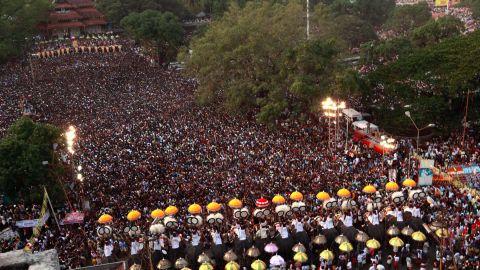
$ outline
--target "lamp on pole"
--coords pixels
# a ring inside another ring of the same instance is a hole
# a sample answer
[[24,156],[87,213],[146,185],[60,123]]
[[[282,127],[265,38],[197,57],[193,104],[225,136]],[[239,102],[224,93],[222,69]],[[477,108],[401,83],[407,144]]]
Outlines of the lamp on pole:
[[[329,148],[333,142],[336,144],[338,136],[338,122],[339,110],[346,108],[346,105],[344,101],[334,101],[332,98],[328,97],[323,101],[322,102],[322,108],[324,112],[324,114],[328,119],[328,124],[329,144]],[[334,132],[332,132],[331,121],[332,117],[334,119],[334,123],[335,127]]]
[[416,151],[418,154],[419,143],[419,139],[420,131],[421,131],[428,128],[435,127],[435,124],[431,123],[419,129],[415,122],[411,116],[411,115],[410,111],[406,111],[405,114],[411,121],[416,129],[417,131]]
[[395,144],[395,139],[387,137],[388,136],[382,135],[381,138],[380,144],[382,148],[382,172],[384,168],[385,156],[385,151],[388,150],[388,152],[389,152],[394,149],[395,149],[396,145]]

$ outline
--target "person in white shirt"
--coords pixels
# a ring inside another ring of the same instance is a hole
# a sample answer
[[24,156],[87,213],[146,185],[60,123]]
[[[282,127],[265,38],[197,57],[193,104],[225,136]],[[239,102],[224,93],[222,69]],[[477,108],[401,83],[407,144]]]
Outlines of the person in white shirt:
[[403,221],[403,212],[397,208],[395,210],[395,214],[397,223],[402,223]]
[[369,214],[368,219],[372,225],[379,225],[380,223],[378,214],[376,211],[374,212],[370,215]]
[[107,263],[109,263],[113,261],[112,255],[113,251],[114,248],[112,243],[110,242],[112,241],[107,241],[104,246],[104,255]]
[[419,208],[415,206],[414,207],[412,212],[412,216],[415,217],[420,218],[422,217],[421,213],[420,208]]
[[296,233],[299,233],[304,231],[304,227],[303,222],[298,220],[296,218],[292,220],[292,225],[294,226]]
[[165,236],[161,235],[163,236],[158,236],[152,239],[153,247],[153,265],[157,265],[158,263],[164,256],[167,252],[166,253],[165,240],[166,242]]
[[353,219],[351,215],[350,214],[346,214],[346,216],[345,214],[342,220],[344,226],[347,227],[352,227],[353,225]]
[[244,228],[243,228],[239,225],[237,225],[234,230],[236,235],[237,235],[238,240],[241,241],[245,241],[247,238],[246,232]]
[[217,229],[212,229],[210,232],[213,244],[212,247],[212,252],[214,256],[215,260],[216,259],[222,260],[222,258],[224,254],[224,248],[222,236]]
[[180,247],[182,239],[180,235],[178,233],[174,232],[170,237],[170,252],[169,256],[171,261],[175,262],[181,255],[181,251]]
[[195,229],[192,229],[189,236],[188,237],[189,244],[186,250],[186,258],[189,262],[194,263],[200,254],[202,249],[203,244],[201,241],[202,238],[200,232]]
[[333,219],[330,215],[328,215],[325,220],[325,221],[321,223],[321,224],[324,230],[325,229],[330,229],[334,228],[334,224]]
[[143,249],[144,245],[143,246],[143,241],[141,242],[135,238],[134,239],[131,243],[130,251],[131,259],[133,262],[134,263],[138,263],[140,262],[140,258],[139,254],[142,249]]

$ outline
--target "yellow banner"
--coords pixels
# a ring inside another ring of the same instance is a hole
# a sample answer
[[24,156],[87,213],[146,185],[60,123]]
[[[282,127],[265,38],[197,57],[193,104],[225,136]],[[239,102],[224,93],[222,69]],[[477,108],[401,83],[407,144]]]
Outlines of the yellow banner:
[[24,251],[29,252],[31,252],[31,248],[35,242],[35,238],[36,238],[40,235],[41,229],[43,226],[45,222],[43,220],[47,211],[48,195],[46,189],[44,191],[44,196],[41,210],[37,225],[33,228],[33,233],[27,244],[24,249]]
[[435,6],[438,7],[443,7],[448,5],[449,1],[450,0],[435,0]]

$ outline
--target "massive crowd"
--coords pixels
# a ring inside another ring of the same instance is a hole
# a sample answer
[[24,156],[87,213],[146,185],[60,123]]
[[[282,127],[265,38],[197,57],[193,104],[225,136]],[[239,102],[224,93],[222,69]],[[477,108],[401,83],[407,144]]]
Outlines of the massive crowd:
[[[148,255],[146,241],[150,240],[154,265],[163,257],[173,261],[184,255],[193,267],[197,266],[196,257],[204,251],[222,265],[223,252],[231,248],[239,257],[238,263],[248,268],[249,260],[245,253],[252,244],[262,249],[267,242],[274,241],[280,248],[279,253],[286,261],[285,266],[294,269],[301,267],[293,262],[291,248],[297,241],[304,244],[310,259],[307,264],[316,265],[316,269],[352,269],[419,268],[436,265],[441,261],[449,266],[466,269],[479,268],[480,233],[474,228],[480,222],[476,197],[451,185],[423,188],[432,200],[408,200],[396,205],[389,194],[381,192],[383,206],[378,210],[367,209],[373,198],[361,192],[363,185],[372,184],[382,191],[390,168],[397,169],[396,181],[415,176],[417,163],[410,157],[413,148],[409,140],[400,141],[398,150],[394,154],[382,156],[361,145],[349,142],[346,148],[340,143],[332,150],[327,145],[328,137],[325,119],[312,118],[305,122],[287,120],[270,129],[247,118],[228,115],[223,111],[197,105],[194,99],[196,80],[184,77],[175,70],[165,70],[153,67],[129,44],[130,49],[112,54],[77,54],[33,61],[34,84],[30,67],[17,62],[1,66],[0,79],[0,136],[4,135],[9,125],[22,114],[19,103],[27,99],[39,121],[52,123],[66,129],[70,124],[77,128],[78,137],[74,154],[69,157],[73,164],[82,166],[83,182],[73,178],[67,181],[67,193],[72,204],[58,210],[59,219],[74,209],[86,212],[85,223],[57,227],[51,218],[32,247],[35,252],[55,247],[59,252],[61,263],[66,269],[118,260],[146,263],[141,258]],[[308,209],[289,218],[280,218],[274,214],[264,219],[257,218],[235,219],[225,204],[223,224],[188,227],[185,220],[188,204],[196,203],[204,206],[211,201],[226,203],[235,196],[252,210],[259,197],[271,198],[276,194],[287,195],[296,190],[303,192]],[[460,146],[455,134],[448,140],[432,141],[422,146],[421,154],[436,159],[439,164],[479,163],[479,139],[470,134],[464,147]],[[38,218],[40,207],[17,203],[0,205],[0,229],[12,227],[18,236],[0,242],[1,252],[23,248],[32,229],[18,229],[12,226],[15,220]],[[181,210],[177,215],[179,226],[162,234],[146,236],[150,222],[147,217],[152,209],[164,209],[169,205],[175,205]],[[343,232],[353,244],[357,228],[381,240],[382,250],[375,252],[363,247],[341,255],[333,241],[335,236]],[[350,189],[358,206],[355,210],[326,210],[314,197],[321,189],[333,195],[342,187]],[[388,239],[384,230],[394,223],[401,229],[408,224],[417,230],[422,230],[429,237],[423,245],[404,238],[406,245],[399,249],[388,248]],[[437,238],[421,226],[448,216],[444,221],[450,233],[444,248],[440,249]],[[97,235],[97,219],[103,212],[114,216],[112,237],[104,239]],[[132,209],[139,209],[144,216],[134,223],[145,233],[134,238],[122,232],[125,227],[132,225],[124,216]],[[327,247],[333,249],[337,257],[332,261],[319,260],[318,252]],[[327,244],[317,245],[311,241],[320,233],[327,235]],[[260,257],[268,262],[269,257],[263,252]]]

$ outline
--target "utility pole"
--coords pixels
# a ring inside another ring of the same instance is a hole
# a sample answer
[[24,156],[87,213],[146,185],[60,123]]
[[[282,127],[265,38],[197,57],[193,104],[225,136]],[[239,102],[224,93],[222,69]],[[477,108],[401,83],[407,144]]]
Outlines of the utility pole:
[[29,64],[31,72],[31,74],[34,86],[36,84],[35,73],[34,74],[33,64],[31,59],[31,55],[29,54],[28,56]]
[[468,89],[467,94],[466,100],[465,113],[463,121],[463,128],[462,141],[461,145],[464,146],[465,137],[467,125],[467,119],[468,113],[469,101],[470,89]]
[[309,0],[306,0],[307,7],[306,16],[307,17],[306,28],[307,40],[311,39],[310,38],[310,26],[309,17],[310,19],[309,10]]

